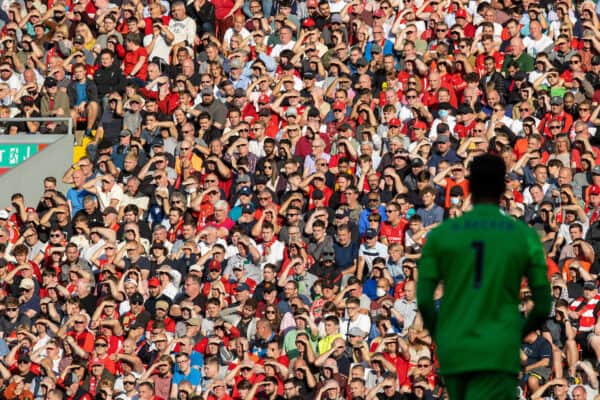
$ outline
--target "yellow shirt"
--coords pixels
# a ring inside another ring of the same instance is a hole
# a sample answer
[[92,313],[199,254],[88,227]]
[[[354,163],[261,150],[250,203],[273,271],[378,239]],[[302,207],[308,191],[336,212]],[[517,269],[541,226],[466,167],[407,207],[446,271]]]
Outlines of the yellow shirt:
[[333,342],[338,338],[343,338],[341,334],[339,333],[338,333],[334,335],[330,335],[326,336],[318,342],[317,348],[319,352],[319,354],[322,354],[330,350],[332,347]]

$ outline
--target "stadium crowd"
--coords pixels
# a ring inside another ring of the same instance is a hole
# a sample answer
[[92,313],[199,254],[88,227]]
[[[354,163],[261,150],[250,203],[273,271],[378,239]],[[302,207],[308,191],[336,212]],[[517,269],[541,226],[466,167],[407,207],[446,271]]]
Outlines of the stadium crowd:
[[[415,296],[419,255],[430,231],[446,219],[458,217],[471,208],[467,167],[474,156],[487,152],[502,156],[509,171],[500,210],[536,228],[544,245],[555,303],[544,328],[523,337],[519,398],[597,399],[600,361],[600,295],[598,291],[600,240],[600,140],[595,136],[600,122],[600,6],[591,1],[339,0],[174,0],[5,1],[0,2],[0,128],[3,133],[66,133],[66,122],[9,122],[8,117],[71,117],[87,152],[60,177],[43,178],[43,195],[39,200],[16,193],[0,212],[0,398],[7,399],[227,400],[276,399],[444,399],[445,391],[437,371],[434,342],[423,326]],[[526,282],[521,290],[523,314],[532,306]],[[59,180],[72,187],[61,192]],[[443,301],[441,286],[435,297]]]

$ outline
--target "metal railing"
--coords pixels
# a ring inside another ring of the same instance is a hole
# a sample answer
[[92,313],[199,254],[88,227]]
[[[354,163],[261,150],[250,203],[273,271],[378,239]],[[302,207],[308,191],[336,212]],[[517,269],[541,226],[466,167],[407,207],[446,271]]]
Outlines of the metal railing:
[[[2,119],[2,122],[10,124],[12,122],[66,122],[67,128],[67,135],[73,135],[73,121],[71,117],[17,117],[13,118],[8,118]],[[25,132],[28,134],[39,134],[40,132],[31,133]],[[18,133],[24,133],[23,131]]]

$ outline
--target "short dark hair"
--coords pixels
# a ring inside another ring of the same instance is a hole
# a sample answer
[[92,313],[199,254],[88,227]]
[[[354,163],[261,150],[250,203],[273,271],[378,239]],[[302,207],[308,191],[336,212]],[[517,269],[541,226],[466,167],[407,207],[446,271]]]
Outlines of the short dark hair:
[[504,162],[500,157],[489,154],[485,154],[475,158],[470,166],[470,190],[474,200],[490,199],[499,199],[505,190],[505,183],[506,167]]

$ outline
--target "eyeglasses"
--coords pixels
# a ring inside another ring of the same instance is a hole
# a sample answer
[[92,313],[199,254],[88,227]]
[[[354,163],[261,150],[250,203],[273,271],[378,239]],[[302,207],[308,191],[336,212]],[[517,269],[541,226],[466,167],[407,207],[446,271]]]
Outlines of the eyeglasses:
[[448,29],[440,28],[435,30],[437,31],[436,32],[440,33],[448,31],[446,30]]
[[210,179],[206,179],[205,182],[208,183],[216,183],[217,181],[218,180]]
[[407,99],[415,99],[418,97],[415,95],[413,96],[406,96]]
[[396,212],[399,210],[393,209],[389,209],[385,211],[387,212],[385,213],[389,213]]
[[549,126],[549,129],[561,129],[561,126],[557,125],[553,125],[555,126]]
[[6,308],[6,311],[9,312],[15,312],[19,309],[15,307],[14,308],[12,307],[8,308]]
[[78,325],[86,323],[83,321],[75,321],[75,324],[79,324]]
[[99,347],[105,347],[109,346],[105,343],[99,342],[94,344],[96,345],[94,346]]
[[53,238],[58,238],[62,236],[59,234],[51,234],[50,237]]
[[134,381],[123,381],[123,384],[126,385],[135,385],[136,382]]
[[270,197],[259,197],[258,200],[261,201],[266,201],[270,200]]
[[379,222],[379,219],[375,218],[371,218],[367,220],[370,222]]
[[524,108],[519,108],[519,111],[522,112],[529,112],[530,110],[529,108],[523,107]]
[[580,106],[579,111],[590,111],[590,108],[585,107],[581,107]]
[[190,150],[190,147],[181,147],[181,150],[184,151]]
[[265,311],[265,314],[269,315],[270,314],[276,314],[275,311],[267,310],[269,311]]
[[420,368],[426,368],[430,366],[430,364],[418,364],[417,366]]
[[569,61],[569,64],[575,64],[575,65],[580,63],[580,61],[578,60],[573,60]]

